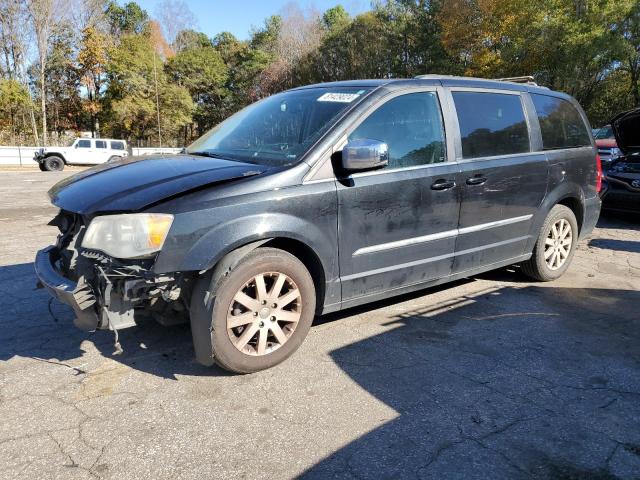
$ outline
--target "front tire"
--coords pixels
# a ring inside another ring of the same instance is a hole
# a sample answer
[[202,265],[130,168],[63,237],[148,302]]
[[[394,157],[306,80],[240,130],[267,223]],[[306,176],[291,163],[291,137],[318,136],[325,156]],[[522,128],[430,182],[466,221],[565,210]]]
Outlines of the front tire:
[[578,236],[578,225],[575,215],[567,206],[557,204],[553,207],[546,218],[533,251],[532,257],[521,265],[523,272],[528,276],[539,281],[552,281],[563,275],[571,262],[574,254]]
[[53,155],[48,157],[44,160],[44,169],[47,171],[63,171],[65,163],[62,158],[58,156]]
[[[208,322],[212,328],[211,338],[214,361],[223,368],[238,373],[251,373],[272,367],[282,362],[295,352],[307,335],[315,315],[316,295],[312,278],[302,262],[287,252],[278,249],[265,247],[254,250],[245,257],[226,275],[221,278],[211,293],[211,280],[209,276],[201,278],[195,288],[192,299],[191,315],[200,315],[199,321]],[[212,295],[216,296],[207,308],[205,301]]]

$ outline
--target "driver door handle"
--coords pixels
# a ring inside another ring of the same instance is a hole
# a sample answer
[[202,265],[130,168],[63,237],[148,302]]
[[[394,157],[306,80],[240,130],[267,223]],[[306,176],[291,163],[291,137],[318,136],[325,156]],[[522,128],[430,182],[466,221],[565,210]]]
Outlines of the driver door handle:
[[455,187],[456,185],[455,181],[447,180],[443,179],[439,179],[431,185],[431,189],[440,191],[443,190],[447,190]]

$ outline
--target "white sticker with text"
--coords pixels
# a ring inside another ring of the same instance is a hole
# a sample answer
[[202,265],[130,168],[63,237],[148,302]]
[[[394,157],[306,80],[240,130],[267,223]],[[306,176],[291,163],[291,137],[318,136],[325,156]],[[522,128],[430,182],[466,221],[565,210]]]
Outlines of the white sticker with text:
[[349,103],[359,97],[359,94],[337,93],[325,93],[317,99],[317,101],[324,102],[334,102]]

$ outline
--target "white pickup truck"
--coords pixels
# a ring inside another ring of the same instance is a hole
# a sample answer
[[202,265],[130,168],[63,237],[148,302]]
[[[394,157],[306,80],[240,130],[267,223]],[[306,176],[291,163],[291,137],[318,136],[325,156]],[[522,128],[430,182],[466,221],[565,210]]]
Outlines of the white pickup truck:
[[85,138],[76,138],[70,146],[66,147],[48,147],[42,148],[35,153],[34,157],[34,161],[38,162],[40,170],[45,171],[59,171],[63,170],[65,165],[94,165],[128,156],[127,146],[126,141],[106,138],[95,139]]

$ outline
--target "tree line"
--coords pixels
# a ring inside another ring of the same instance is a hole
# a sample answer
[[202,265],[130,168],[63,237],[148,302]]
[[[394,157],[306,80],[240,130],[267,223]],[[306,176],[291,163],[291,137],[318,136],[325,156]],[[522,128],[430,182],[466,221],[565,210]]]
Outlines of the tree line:
[[134,2],[120,4],[113,0],[0,0],[0,144],[56,144],[81,131],[90,131],[95,136],[123,138],[137,145],[184,146],[245,105],[281,90],[309,83],[349,79],[410,77],[427,73],[462,75],[490,78],[532,75],[539,84],[571,94],[580,101],[594,125],[601,125],[618,112],[640,106],[640,1],[631,0],[376,0],[369,11],[353,17],[340,5],[321,12],[292,3],[251,31],[247,41],[223,31],[212,38],[196,29],[194,17],[183,0],[163,0],[152,15]]

